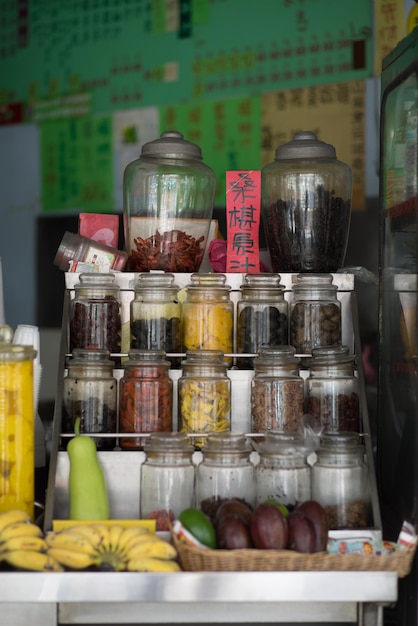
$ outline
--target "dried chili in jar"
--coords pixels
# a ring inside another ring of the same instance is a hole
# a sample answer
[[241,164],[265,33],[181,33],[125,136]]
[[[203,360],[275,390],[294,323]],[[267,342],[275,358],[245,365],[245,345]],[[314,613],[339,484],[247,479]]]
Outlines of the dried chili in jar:
[[[124,374],[120,381],[119,406],[119,430],[121,434],[147,434],[155,432],[170,432],[172,428],[172,382],[168,374],[170,362],[165,359],[165,352],[160,350],[131,350],[128,354],[128,360],[124,365]],[[147,437],[121,436],[120,445],[123,449],[142,449]]]

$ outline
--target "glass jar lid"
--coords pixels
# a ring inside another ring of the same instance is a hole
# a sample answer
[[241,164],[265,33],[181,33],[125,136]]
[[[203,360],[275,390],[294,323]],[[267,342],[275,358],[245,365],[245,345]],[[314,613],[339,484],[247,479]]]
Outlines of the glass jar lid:
[[222,432],[218,432],[214,433],[209,433],[205,442],[202,447],[203,456],[212,457],[224,454],[231,456],[245,457],[251,453],[253,449],[251,444],[248,440],[244,433]]
[[201,149],[198,145],[184,139],[183,133],[173,130],[169,130],[162,133],[158,139],[146,143],[142,146],[141,157],[165,158],[195,160],[202,161],[202,153]]
[[214,273],[193,273],[190,278],[191,282],[186,288],[191,291],[196,290],[200,290],[213,289],[225,291],[230,291],[231,287],[226,284],[226,275],[222,274]]
[[257,351],[257,355],[254,360],[254,366],[271,366],[288,365],[297,368],[300,362],[300,358],[296,356],[296,347],[286,344],[278,346],[261,346]]
[[331,346],[314,348],[312,351],[312,357],[307,359],[305,362],[309,367],[345,364],[354,364],[356,360],[356,356],[350,353],[349,347],[344,345],[338,346]]
[[334,146],[318,140],[316,134],[310,131],[302,131],[295,134],[293,140],[278,147],[275,152],[275,161],[295,159],[304,159],[321,158],[336,159],[336,152]]
[[307,292],[313,290],[321,292],[330,292],[334,294],[339,288],[333,284],[333,278],[332,274],[324,273],[319,274],[313,273],[301,273],[297,275],[296,283],[293,286],[293,291],[299,293]]
[[190,455],[194,452],[194,448],[191,443],[186,433],[172,432],[156,432],[150,434],[144,445],[144,451],[148,454],[146,455],[161,454],[174,455],[180,453],[186,453]]
[[0,342],[0,362],[31,361],[35,358],[37,353],[35,349],[31,346],[8,343],[9,342]]
[[257,451],[263,456],[275,456],[294,457],[302,459],[305,459],[311,451],[306,447],[304,437],[299,433],[291,433],[280,431],[270,430],[272,431],[266,431],[264,441],[254,442],[254,445]]
[[155,299],[159,290],[163,290],[165,297],[167,294],[176,295],[179,289],[178,285],[174,283],[175,279],[174,274],[164,272],[158,273],[142,272],[137,277],[134,286],[135,293],[140,294],[146,293],[151,295]]
[[182,361],[183,370],[193,369],[193,372],[196,367],[196,372],[200,369],[203,375],[206,367],[212,368],[226,373],[229,365],[224,359],[224,355],[223,351],[217,350],[186,350],[186,359]]
[[246,274],[244,277],[243,283],[240,287],[241,290],[247,292],[259,290],[271,290],[278,291],[276,290],[284,291],[286,286],[280,283],[282,277],[278,274],[266,273],[260,273],[258,274]]
[[166,353],[164,350],[154,349],[131,349],[128,353],[128,359],[125,363],[125,367],[143,365],[148,366],[153,365],[170,367],[171,363],[166,360]]
[[112,294],[116,296],[120,290],[119,286],[115,282],[115,275],[111,273],[97,273],[93,272],[91,273],[81,273],[79,277],[79,283],[75,284],[74,288],[77,296],[89,295],[93,293],[95,297],[105,297]]
[[113,369],[115,364],[110,358],[110,353],[108,350],[98,349],[94,349],[74,348],[71,356],[67,358],[66,363],[67,368],[83,366],[102,368],[104,366]]
[[363,463],[365,451],[359,433],[339,431],[341,432],[326,432],[321,436],[319,448],[317,452],[318,460],[324,460],[334,464],[343,464],[353,459],[356,463]]

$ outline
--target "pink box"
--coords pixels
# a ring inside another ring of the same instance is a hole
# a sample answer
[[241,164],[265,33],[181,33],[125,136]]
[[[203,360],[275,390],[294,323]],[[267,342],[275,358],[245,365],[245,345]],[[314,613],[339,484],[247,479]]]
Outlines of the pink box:
[[118,248],[119,234],[119,216],[114,214],[105,214],[79,213],[79,234],[88,238],[114,248]]

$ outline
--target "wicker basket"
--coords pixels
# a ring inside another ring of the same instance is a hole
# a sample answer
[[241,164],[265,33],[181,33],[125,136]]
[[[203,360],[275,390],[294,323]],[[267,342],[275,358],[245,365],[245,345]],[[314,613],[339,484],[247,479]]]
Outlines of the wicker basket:
[[324,552],[312,554],[304,554],[289,550],[267,550],[247,549],[227,550],[221,549],[215,550],[191,546],[178,539],[172,531],[172,540],[178,552],[179,562],[183,570],[188,571],[348,571],[395,571],[400,579],[409,574],[415,554],[416,546],[404,551],[395,552],[385,555],[331,555]]

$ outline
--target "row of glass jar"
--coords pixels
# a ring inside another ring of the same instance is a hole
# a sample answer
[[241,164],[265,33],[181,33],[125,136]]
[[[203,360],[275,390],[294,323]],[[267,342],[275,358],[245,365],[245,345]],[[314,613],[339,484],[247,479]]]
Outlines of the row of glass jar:
[[[67,362],[67,374],[63,382],[62,433],[73,434],[75,421],[80,416],[82,433],[120,433],[119,444],[122,449],[142,449],[145,439],[136,434],[173,431],[173,407],[174,401],[173,382],[169,375],[170,364],[163,351],[145,350],[131,350],[123,368],[123,374],[118,383],[114,375],[114,364],[107,351],[76,349]],[[303,362],[309,369],[309,375],[305,380],[301,375],[300,360],[292,346],[286,345],[275,348],[260,348],[254,361],[255,369],[250,388],[251,432],[258,433],[276,429],[297,433],[307,413],[325,432],[351,431],[360,433],[360,411],[355,359],[346,346],[315,349],[311,357]],[[186,352],[186,358],[182,363],[182,374],[177,383],[178,431],[196,435],[214,432],[227,432],[231,430],[231,380],[228,374],[228,366],[221,351],[194,350]],[[113,449],[116,444],[115,437],[101,437],[97,439],[98,449]],[[196,447],[200,446],[203,440],[195,436]]]
[[[235,329],[234,303],[230,296],[231,287],[226,284],[226,274],[192,274],[183,303],[179,299],[179,288],[174,282],[174,274],[141,273],[137,277],[134,288],[134,297],[130,304],[130,347],[137,349],[159,349],[171,354],[182,353],[188,350],[220,350],[225,353],[255,354],[260,346],[292,345],[298,354],[310,354],[313,348],[342,344],[341,306],[331,274],[299,274],[292,290],[292,299],[290,303],[284,297],[285,288],[278,274],[249,274],[245,276],[237,304]],[[114,353],[121,353],[121,329],[120,290],[112,274],[92,274],[80,274],[70,308],[70,350],[95,347]],[[239,358],[236,366],[243,369],[252,369],[253,358]],[[172,366],[179,367],[179,360],[171,359]]]
[[151,435],[145,447],[146,459],[141,467],[140,512],[142,518],[153,517],[162,521],[168,515],[173,521],[182,510],[191,506],[198,506],[213,519],[217,507],[224,499],[237,498],[248,504],[251,508],[268,499],[273,499],[285,506],[291,511],[298,503],[312,499],[319,501],[326,510],[329,529],[360,528],[371,525],[371,502],[367,463],[364,446],[358,435],[352,433],[324,434],[315,453],[310,445],[301,435],[271,431],[266,433],[263,441],[257,444],[239,433],[224,433],[210,434],[202,451],[201,458],[196,462],[191,445],[186,436],[179,433]]

